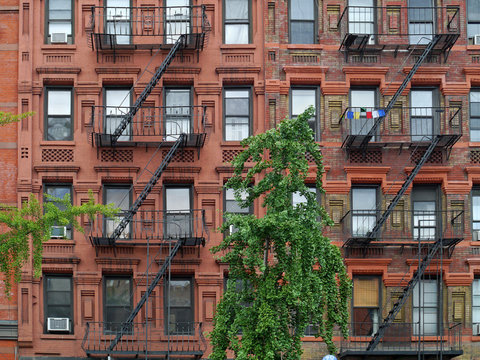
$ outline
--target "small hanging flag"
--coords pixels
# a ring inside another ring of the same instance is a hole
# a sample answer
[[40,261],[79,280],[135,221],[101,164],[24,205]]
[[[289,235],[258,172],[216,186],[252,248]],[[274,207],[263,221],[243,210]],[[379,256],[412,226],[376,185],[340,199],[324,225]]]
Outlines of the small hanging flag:
[[371,111],[367,111],[366,114],[367,119],[371,119],[372,117],[372,112]]
[[379,114],[377,110],[373,110],[375,111],[372,111],[372,117],[374,118],[378,118],[379,116]]
[[379,117],[384,117],[385,115],[385,111],[383,109],[379,109],[378,111]]
[[360,117],[360,112],[354,112],[354,119],[359,119]]
[[361,107],[360,110],[360,112],[366,112],[366,108]]
[[347,119],[353,119],[354,116],[352,111],[348,111],[347,114]]

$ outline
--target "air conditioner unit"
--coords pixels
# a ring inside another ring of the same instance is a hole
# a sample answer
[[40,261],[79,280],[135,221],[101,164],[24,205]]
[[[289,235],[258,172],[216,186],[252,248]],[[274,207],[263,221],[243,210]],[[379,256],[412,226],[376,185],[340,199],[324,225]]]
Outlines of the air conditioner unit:
[[475,336],[479,336],[480,334],[480,324],[478,323],[473,323],[472,335]]
[[68,318],[56,318],[50,317],[48,318],[47,319],[47,331],[52,332],[69,332],[70,330],[70,319]]
[[479,241],[480,239],[480,230],[473,230],[472,233],[472,241]]
[[51,238],[54,239],[62,239],[66,238],[67,232],[67,227],[65,226],[52,226],[51,231]]
[[67,33],[52,33],[50,42],[53,43],[67,43]]
[[476,34],[478,35],[474,35],[473,38],[473,44],[476,45],[480,45],[480,34]]

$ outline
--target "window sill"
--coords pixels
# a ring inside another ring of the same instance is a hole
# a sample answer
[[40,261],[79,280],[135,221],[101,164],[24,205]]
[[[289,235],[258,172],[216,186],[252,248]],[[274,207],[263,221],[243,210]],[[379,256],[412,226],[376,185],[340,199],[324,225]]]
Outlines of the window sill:
[[62,141],[51,141],[43,140],[40,142],[40,146],[69,146],[74,147],[76,144],[74,140]]
[[45,44],[41,46],[41,50],[58,50],[56,49],[63,50],[76,50],[77,48],[76,44]]
[[223,147],[226,146],[240,147],[243,148],[240,141],[224,141],[226,140],[222,141],[220,145]]
[[288,44],[287,47],[288,50],[323,50],[324,46],[320,44]]
[[41,334],[40,337],[41,339],[48,340],[77,340],[77,337],[73,334]]
[[221,51],[222,50],[244,50],[248,49],[255,50],[257,46],[254,44],[224,44],[220,46]]
[[75,240],[71,239],[62,239],[52,238],[43,243],[45,244],[56,245],[75,245]]
[[478,335],[472,335],[471,340],[473,342],[480,342],[480,336]]
[[480,49],[480,45],[467,45],[467,50],[478,50]]

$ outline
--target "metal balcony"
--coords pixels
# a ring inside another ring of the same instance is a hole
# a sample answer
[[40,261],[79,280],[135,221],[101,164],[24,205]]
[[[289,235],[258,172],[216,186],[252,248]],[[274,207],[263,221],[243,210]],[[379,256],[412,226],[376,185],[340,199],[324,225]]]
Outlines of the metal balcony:
[[409,7],[394,5],[384,7],[372,7],[350,6],[345,8],[337,24],[341,34],[340,50],[345,52],[347,57],[349,52],[358,53],[386,51],[392,51],[395,56],[401,51],[409,51],[413,49],[420,51],[433,39],[433,35],[441,35],[441,38],[431,53],[443,53],[446,59],[450,50],[460,35],[460,10],[458,6],[436,7]]
[[[460,139],[462,132],[461,107],[396,107],[388,113],[382,124],[382,129],[366,144],[367,148],[396,147],[400,148],[427,146],[438,134],[442,137],[436,148],[448,150]],[[342,147],[348,150],[361,150],[365,139],[377,118],[378,108],[355,108],[349,107],[344,110],[339,120],[342,131]]]
[[357,247],[366,246],[410,245],[417,246],[419,241],[426,243],[433,243],[439,239],[443,239],[443,246],[450,248],[463,239],[465,227],[464,214],[463,210],[429,211],[393,210],[386,222],[373,240],[369,236],[370,232],[374,227],[377,221],[383,214],[385,210],[349,210],[341,219],[343,234],[345,241],[344,247],[353,246]]
[[170,211],[150,210],[141,210],[134,215],[132,220],[118,239],[114,240],[112,237],[114,231],[122,219],[124,214],[120,213],[114,218],[109,218],[102,215],[97,215],[86,227],[85,233],[93,246],[138,245],[161,245],[170,242],[183,241],[183,245],[188,246],[203,245],[207,236],[207,229],[205,221],[205,210]]
[[187,323],[178,323],[170,324],[169,329],[164,325],[164,320],[156,320],[149,321],[148,326],[144,323],[134,323],[128,333],[124,335],[116,345],[113,350],[110,350],[110,345],[116,334],[116,329],[120,329],[122,323],[91,322],[87,322],[85,334],[82,343],[82,348],[86,353],[87,356],[92,357],[104,358],[109,355],[130,358],[134,358],[138,357],[143,358],[148,354],[148,358],[166,358],[166,355],[175,356],[187,356],[190,358],[200,359],[206,350],[207,345],[203,334],[202,323],[195,322]]
[[418,355],[422,355],[422,359],[432,360],[437,359],[450,359],[463,354],[461,333],[462,329],[462,325],[458,323],[454,324],[443,324],[441,331],[438,324],[430,324],[430,327],[435,326],[437,331],[433,335],[421,330],[423,326],[425,329],[428,324],[410,323],[392,323],[388,328],[384,336],[378,346],[372,351],[366,351],[367,346],[375,329],[375,325],[371,322],[354,323],[351,325],[349,339],[341,339],[339,359],[361,359],[365,358],[372,359],[376,358],[381,359],[390,358],[417,359]]
[[136,50],[168,49],[174,44],[180,35],[186,35],[185,49],[200,50],[204,47],[205,34],[209,29],[209,24],[205,12],[205,6],[186,6],[164,7],[153,6],[123,7],[91,6],[90,25],[86,28],[89,36],[89,44],[92,49],[99,51]]
[[[200,148],[203,146],[206,137],[205,126],[206,107],[202,106],[195,106],[155,107],[143,106],[138,109],[133,118],[115,144],[117,146],[135,146],[140,145],[156,147],[161,146],[170,147],[180,134],[184,133],[187,135],[185,146]],[[98,147],[108,147],[112,146],[112,137],[117,127],[125,116],[129,113],[132,107],[92,106],[91,120],[93,144]]]

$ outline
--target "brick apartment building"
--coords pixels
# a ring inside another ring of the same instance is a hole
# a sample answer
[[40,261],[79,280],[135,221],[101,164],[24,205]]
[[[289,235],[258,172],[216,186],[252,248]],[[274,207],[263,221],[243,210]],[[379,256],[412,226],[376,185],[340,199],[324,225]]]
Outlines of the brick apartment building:
[[[85,235],[64,226],[55,226],[51,240],[45,243],[42,278],[34,278],[31,266],[26,266],[18,290],[18,353],[20,359],[145,358],[208,358],[209,348],[203,332],[208,331],[228,274],[228,266],[215,260],[208,250],[224,236],[216,231],[225,210],[264,214],[259,203],[251,209],[238,209],[231,194],[221,188],[233,171],[228,162],[241,151],[240,139],[268,130],[286,116],[295,116],[311,104],[317,108],[311,126],[322,149],[326,170],[320,200],[336,223],[325,231],[342,250],[354,285],[351,313],[351,336],[346,342],[337,337],[341,359],[480,359],[480,0],[429,0],[268,0],[4,0],[0,6],[3,68],[2,107],[37,113],[18,124],[17,138],[8,130],[1,133],[2,158],[17,150],[17,160],[2,160],[3,201],[18,204],[33,194],[70,195],[74,204],[84,204],[92,193],[97,202],[114,203],[124,211],[116,218],[82,219]],[[307,331],[304,338],[305,359],[321,359],[326,353],[325,346]],[[18,160],[15,198],[11,178]],[[18,64],[4,65],[18,49]],[[122,323],[135,314],[133,322]]]

